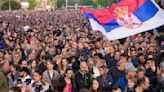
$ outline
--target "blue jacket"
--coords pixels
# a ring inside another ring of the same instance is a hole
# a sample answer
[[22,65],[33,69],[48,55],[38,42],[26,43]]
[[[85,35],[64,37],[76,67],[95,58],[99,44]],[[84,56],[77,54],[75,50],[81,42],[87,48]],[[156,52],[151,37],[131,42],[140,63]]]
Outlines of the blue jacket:
[[125,77],[123,77],[117,81],[116,85],[120,86],[124,91],[127,85],[127,81]]

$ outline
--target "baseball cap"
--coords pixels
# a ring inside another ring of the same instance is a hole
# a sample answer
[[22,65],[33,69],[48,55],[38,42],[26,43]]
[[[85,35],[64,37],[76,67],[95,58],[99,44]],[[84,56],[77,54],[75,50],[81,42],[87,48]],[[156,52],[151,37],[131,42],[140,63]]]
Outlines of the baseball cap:
[[160,63],[160,68],[164,68],[164,61]]
[[128,72],[136,72],[137,71],[137,67],[136,69],[133,64],[129,64],[126,68],[125,66],[125,70],[126,74]]

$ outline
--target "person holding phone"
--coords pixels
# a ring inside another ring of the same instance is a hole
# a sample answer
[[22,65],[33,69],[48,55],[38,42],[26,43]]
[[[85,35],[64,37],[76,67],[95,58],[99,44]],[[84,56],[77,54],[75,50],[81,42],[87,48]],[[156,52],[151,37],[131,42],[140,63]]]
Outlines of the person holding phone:
[[18,87],[22,87],[24,85],[28,85],[34,82],[29,74],[29,69],[26,67],[22,67],[19,71],[19,77],[17,81],[17,85]]

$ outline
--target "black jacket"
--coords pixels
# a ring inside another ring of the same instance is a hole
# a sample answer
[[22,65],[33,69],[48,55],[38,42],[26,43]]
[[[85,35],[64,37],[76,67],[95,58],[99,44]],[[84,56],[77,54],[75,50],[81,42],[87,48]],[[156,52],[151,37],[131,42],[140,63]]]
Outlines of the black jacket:
[[84,75],[81,74],[80,71],[76,73],[75,74],[75,79],[76,91],[74,92],[77,92],[81,89],[85,88],[89,89],[91,87],[93,78],[92,77],[90,73],[87,73]]
[[97,79],[100,80],[103,86],[104,92],[111,92],[112,86],[112,79],[111,75],[109,75],[105,78],[102,76],[98,76]]

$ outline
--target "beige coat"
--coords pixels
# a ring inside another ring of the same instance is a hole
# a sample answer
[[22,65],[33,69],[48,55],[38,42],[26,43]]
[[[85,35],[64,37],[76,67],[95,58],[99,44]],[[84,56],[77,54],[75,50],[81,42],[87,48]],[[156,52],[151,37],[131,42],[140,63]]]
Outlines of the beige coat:
[[49,74],[47,69],[46,71],[44,71],[42,76],[43,78],[41,79],[45,82],[46,82],[50,85],[52,85],[52,81],[58,80],[59,76],[59,74],[55,69],[53,72],[53,78],[51,79]]

